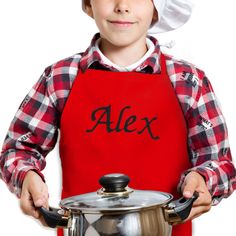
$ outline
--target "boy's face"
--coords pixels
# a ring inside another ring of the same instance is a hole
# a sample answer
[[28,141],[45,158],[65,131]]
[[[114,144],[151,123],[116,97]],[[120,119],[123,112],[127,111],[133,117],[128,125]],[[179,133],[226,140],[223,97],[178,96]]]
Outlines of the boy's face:
[[101,38],[102,38],[110,42],[112,45],[120,47],[129,45],[138,41],[146,38],[147,32],[152,22],[155,10],[152,0],[90,0],[90,4],[88,4],[89,0],[85,0],[86,7],[86,11],[89,16],[93,17],[95,21],[100,32]]

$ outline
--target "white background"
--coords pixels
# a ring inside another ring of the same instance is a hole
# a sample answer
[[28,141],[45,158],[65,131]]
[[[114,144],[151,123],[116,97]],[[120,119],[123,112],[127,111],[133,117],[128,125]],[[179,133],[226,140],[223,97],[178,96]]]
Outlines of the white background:
[[[1,29],[0,50],[0,142],[2,143],[10,123],[21,101],[42,73],[45,67],[61,59],[86,49],[93,35],[97,30],[93,21],[82,12],[80,0],[43,0],[39,1],[25,0],[9,0],[0,2],[0,23]],[[174,38],[176,47],[166,52],[187,60],[195,64],[206,72],[222,105],[224,114],[227,122],[232,153],[235,161],[236,149],[236,109],[235,105],[236,97],[235,59],[236,45],[236,32],[235,28],[236,16],[235,12],[236,6],[235,2],[229,0],[215,1],[197,0],[195,4],[194,12],[189,22],[183,27],[173,32],[156,36],[162,44]],[[22,214],[19,208],[18,201],[14,195],[10,193],[4,183],[0,180],[0,235],[40,236],[55,235],[55,231],[41,226],[33,219]],[[235,235],[236,194],[235,193],[228,199],[224,200],[217,207],[213,207],[211,211],[194,221],[194,236],[206,236],[210,235],[219,236],[228,236]],[[44,171],[50,194],[50,204],[56,207],[59,201],[60,187],[60,163],[57,148],[47,156],[47,166]]]

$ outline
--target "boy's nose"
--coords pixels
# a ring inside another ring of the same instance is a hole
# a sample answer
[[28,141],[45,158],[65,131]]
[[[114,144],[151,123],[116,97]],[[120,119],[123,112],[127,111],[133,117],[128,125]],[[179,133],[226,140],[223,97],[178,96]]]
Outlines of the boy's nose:
[[128,0],[118,0],[115,7],[115,12],[120,13],[129,13],[130,11],[130,7],[127,1]]

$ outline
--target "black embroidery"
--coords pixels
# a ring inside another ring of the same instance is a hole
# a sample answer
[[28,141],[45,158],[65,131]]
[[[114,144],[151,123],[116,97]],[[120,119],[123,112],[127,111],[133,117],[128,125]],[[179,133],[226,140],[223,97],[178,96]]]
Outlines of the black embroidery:
[[29,101],[30,99],[29,95],[27,95],[24,99],[20,105],[21,106],[18,108],[22,110],[26,105]]
[[182,79],[185,80],[186,80],[186,82],[190,84],[195,88],[198,83],[199,79],[192,73],[191,73],[184,71],[183,71],[182,75]]
[[[125,111],[131,109],[131,106],[126,106],[121,109],[119,115],[118,119],[116,123],[115,122],[111,120],[111,109],[112,109],[111,105],[106,106],[100,107],[92,111],[91,118],[92,121],[96,122],[91,129],[86,129],[86,132],[94,132],[96,128],[100,125],[104,125],[105,126],[108,133],[113,132],[119,132],[123,131],[129,133],[135,132],[140,135],[144,133],[144,131],[148,131],[147,132],[152,139],[157,140],[160,138],[154,134],[153,135],[152,126],[153,122],[157,120],[157,117],[150,118],[146,117],[142,117],[140,120],[136,115],[131,115],[124,121],[124,125],[122,127],[121,123],[124,117],[124,115]],[[143,123],[143,127],[141,130],[137,130],[137,126],[136,128],[135,125],[138,121]]]

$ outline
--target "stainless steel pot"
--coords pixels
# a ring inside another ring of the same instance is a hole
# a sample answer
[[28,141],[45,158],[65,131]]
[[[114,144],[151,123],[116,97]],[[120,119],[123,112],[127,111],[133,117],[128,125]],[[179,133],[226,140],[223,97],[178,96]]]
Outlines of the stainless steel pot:
[[121,174],[110,174],[102,177],[99,181],[102,187],[99,191],[63,199],[60,203],[61,209],[49,208],[51,209],[40,208],[40,211],[49,227],[63,227],[68,229],[68,236],[95,236],[99,235],[106,236],[170,236],[172,228],[171,223],[182,221],[187,218],[191,210],[193,202],[197,199],[199,193],[195,192],[193,197],[190,199],[181,198],[177,200],[173,201],[173,196],[168,193],[153,191],[135,190],[127,187],[129,180],[128,176]]

